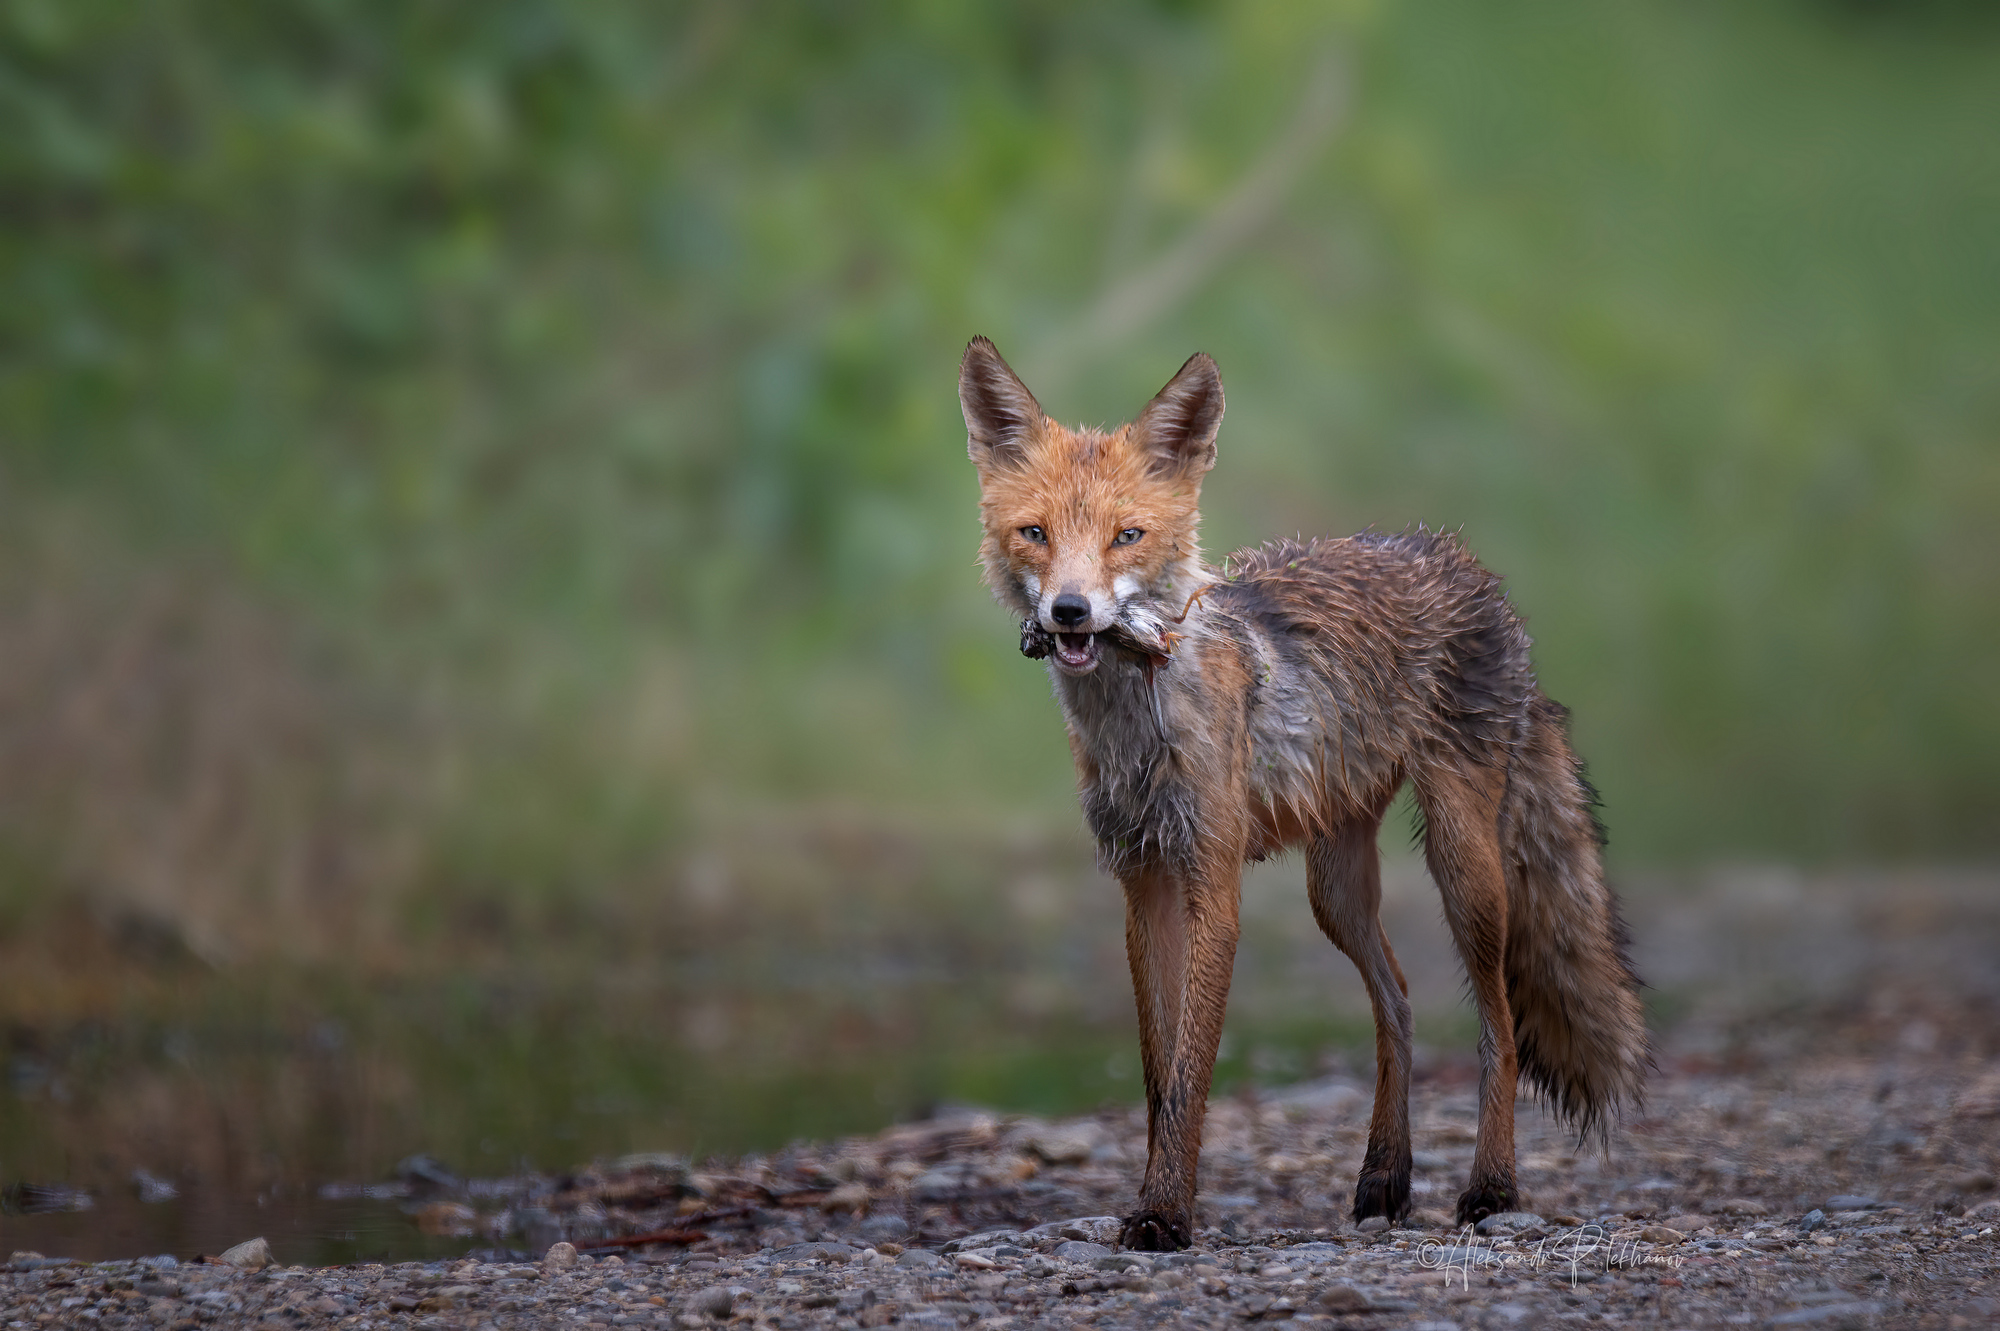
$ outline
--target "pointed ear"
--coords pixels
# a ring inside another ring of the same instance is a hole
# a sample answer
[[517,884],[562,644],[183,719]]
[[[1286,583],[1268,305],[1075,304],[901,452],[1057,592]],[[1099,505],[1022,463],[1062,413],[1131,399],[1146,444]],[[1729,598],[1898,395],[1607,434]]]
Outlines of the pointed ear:
[[1198,477],[1214,464],[1215,442],[1224,411],[1224,396],[1217,366],[1206,353],[1196,353],[1135,419],[1132,430],[1142,448],[1149,452],[1151,469],[1158,475],[1183,474]]
[[963,356],[959,380],[959,396],[968,435],[968,454],[979,467],[1012,465],[1020,460],[1026,435],[1044,416],[1035,398],[1004,361],[991,341],[982,336],[973,338]]

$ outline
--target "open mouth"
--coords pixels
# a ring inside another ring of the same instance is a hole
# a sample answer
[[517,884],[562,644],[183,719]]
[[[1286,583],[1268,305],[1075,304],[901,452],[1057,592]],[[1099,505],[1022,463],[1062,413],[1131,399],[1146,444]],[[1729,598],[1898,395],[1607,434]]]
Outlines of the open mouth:
[[1057,632],[1055,636],[1056,646],[1053,655],[1059,667],[1072,674],[1084,674],[1095,668],[1099,658],[1098,634]]

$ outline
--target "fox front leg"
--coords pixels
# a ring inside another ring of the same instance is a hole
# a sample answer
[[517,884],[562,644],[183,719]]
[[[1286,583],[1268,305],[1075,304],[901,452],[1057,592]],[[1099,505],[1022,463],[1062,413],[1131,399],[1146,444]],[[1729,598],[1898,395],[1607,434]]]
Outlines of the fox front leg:
[[1150,875],[1127,883],[1127,940],[1139,1013],[1143,1059],[1147,1074],[1149,1137],[1148,1163],[1135,1211],[1125,1218],[1119,1242],[1128,1249],[1172,1251],[1190,1246],[1193,1239],[1196,1180],[1204,1116],[1218,1050],[1238,934],[1237,869],[1226,863],[1206,866],[1188,878],[1175,874]]

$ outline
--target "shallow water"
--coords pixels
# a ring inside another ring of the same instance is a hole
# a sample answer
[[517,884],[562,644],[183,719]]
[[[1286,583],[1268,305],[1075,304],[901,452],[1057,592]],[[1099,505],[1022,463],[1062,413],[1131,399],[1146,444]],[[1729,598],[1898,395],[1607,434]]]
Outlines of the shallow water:
[[0,1210],[0,1253],[24,1251],[88,1261],[168,1254],[184,1261],[203,1255],[215,1255],[247,1239],[265,1237],[279,1262],[289,1265],[320,1265],[438,1259],[496,1246],[493,1238],[426,1235],[398,1201],[362,1197],[328,1198],[309,1191],[245,1195],[230,1189],[192,1186],[172,1200],[144,1204],[134,1195],[111,1192],[93,1198],[89,1209],[30,1214]]

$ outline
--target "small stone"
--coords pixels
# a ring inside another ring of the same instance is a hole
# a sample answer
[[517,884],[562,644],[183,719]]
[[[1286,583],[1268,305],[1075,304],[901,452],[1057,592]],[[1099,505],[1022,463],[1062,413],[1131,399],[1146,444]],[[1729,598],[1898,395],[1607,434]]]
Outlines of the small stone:
[[789,1245],[774,1250],[770,1255],[775,1260],[790,1262],[812,1261],[845,1263],[860,1252],[860,1248],[840,1242],[809,1242]]
[[883,1241],[898,1242],[908,1237],[910,1233],[910,1225],[904,1218],[894,1215],[883,1215],[868,1218],[855,1227],[854,1232],[858,1238],[875,1246],[880,1249]]
[[577,1249],[568,1241],[560,1241],[551,1245],[546,1251],[543,1258],[544,1269],[557,1271],[572,1269],[578,1264],[579,1256]]
[[1371,1308],[1372,1304],[1365,1294],[1349,1284],[1342,1283],[1333,1285],[1321,1291],[1313,1302],[1322,1311],[1333,1314],[1364,1312]]
[[845,1212],[860,1213],[867,1209],[872,1199],[871,1190],[864,1184],[856,1182],[841,1185],[832,1189],[820,1204],[820,1208],[824,1213],[832,1214]]
[[970,1269],[983,1270],[992,1270],[997,1266],[993,1260],[974,1251],[965,1251],[955,1254],[953,1261],[959,1266]]
[[1643,1241],[1664,1245],[1679,1244],[1685,1240],[1685,1236],[1682,1232],[1663,1225],[1650,1225],[1641,1230],[1639,1237]]
[[1509,1211],[1490,1215],[1479,1221],[1474,1227],[1479,1235],[1491,1237],[1502,1236],[1519,1237],[1546,1232],[1547,1222],[1538,1214],[1521,1211]]
[[1049,1131],[1030,1135],[1022,1144],[1025,1149],[1049,1165],[1076,1165],[1088,1162],[1099,1140],[1080,1132]]
[[695,1312],[718,1319],[727,1318],[737,1301],[749,1292],[740,1286],[715,1285],[699,1291],[690,1302],[690,1306]]
[[922,1249],[910,1249],[903,1252],[896,1258],[895,1263],[898,1267],[910,1269],[922,1269],[939,1268],[945,1265],[944,1259],[937,1253]]
[[1660,1223],[1687,1234],[1709,1227],[1709,1222],[1705,1217],[1692,1213],[1681,1213],[1664,1218]]
[[1061,1243],[1054,1249],[1053,1256],[1064,1261],[1084,1263],[1094,1262],[1101,1258],[1111,1256],[1111,1249],[1104,1245],[1086,1241],[1070,1240]]
[[463,1307],[478,1292],[471,1286],[459,1285],[440,1289],[420,1300],[416,1311],[425,1312],[439,1312]]
[[1754,1199],[1738,1197],[1724,1199],[1710,1203],[1707,1209],[1716,1214],[1735,1215],[1745,1215],[1755,1217],[1769,1215],[1768,1205]]
[[217,1260],[225,1264],[249,1271],[258,1271],[275,1264],[275,1259],[265,1238],[258,1237],[233,1246],[220,1254]]
[[920,1200],[931,1201],[949,1200],[966,1191],[967,1181],[963,1172],[953,1169],[932,1169],[918,1176],[910,1185],[911,1195]]
[[1037,1243],[1070,1240],[1103,1244],[1107,1245],[1115,1241],[1122,1227],[1122,1221],[1112,1216],[1089,1216],[1056,1221],[1034,1227],[1022,1235],[1023,1239]]
[[1387,1217],[1378,1215],[1369,1217],[1359,1222],[1356,1227],[1357,1231],[1364,1234],[1377,1234],[1385,1232],[1390,1228],[1390,1222]]
[[1092,1264],[1096,1269],[1114,1272],[1129,1272],[1139,1274],[1149,1274],[1153,1269],[1153,1261],[1136,1253],[1116,1253],[1095,1258]]
[[945,1256],[974,1249],[993,1247],[1003,1242],[1010,1242],[1026,1237],[1020,1231],[1012,1229],[998,1229],[979,1232],[949,1241],[941,1246],[938,1251]]
[[1824,1227],[1826,1223],[1826,1217],[1823,1210],[1815,1208],[1802,1217],[1799,1226],[1800,1235],[1811,1234],[1814,1230]]

